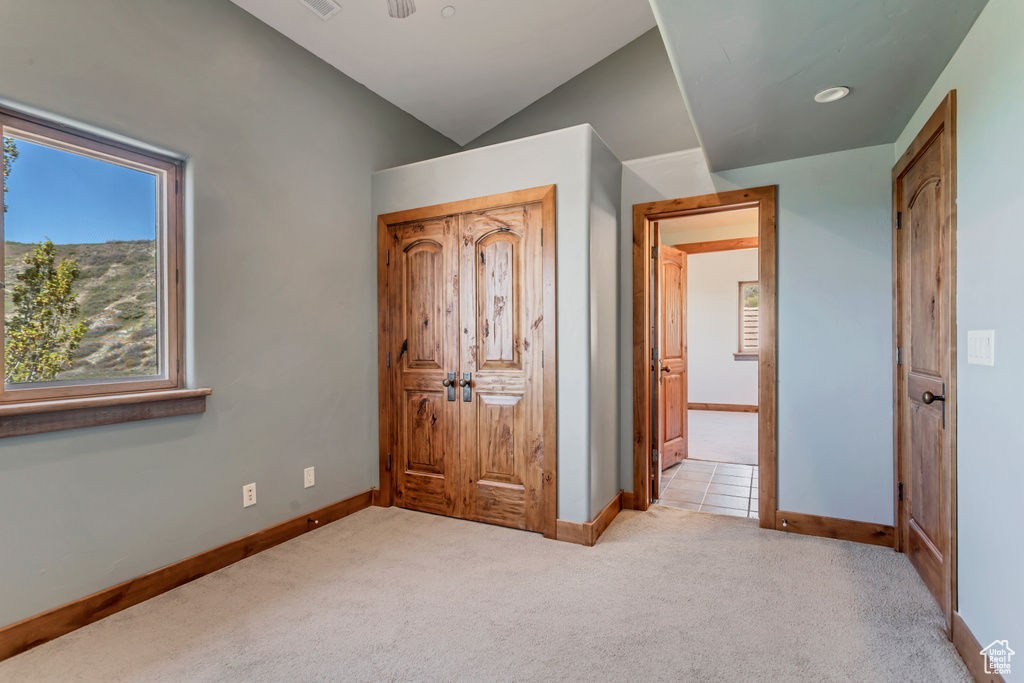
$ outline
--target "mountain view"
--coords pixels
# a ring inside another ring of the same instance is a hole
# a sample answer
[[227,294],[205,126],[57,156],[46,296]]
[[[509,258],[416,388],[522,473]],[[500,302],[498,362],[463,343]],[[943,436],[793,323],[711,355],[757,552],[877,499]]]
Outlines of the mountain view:
[[[157,316],[156,293],[156,242],[151,240],[56,245],[59,258],[69,258],[76,261],[80,269],[80,276],[73,286],[81,308],[79,320],[84,321],[88,329],[70,367],[56,376],[56,380],[85,379],[152,375],[158,372]],[[14,309],[11,298],[14,287],[19,283],[15,275],[25,268],[23,258],[37,245],[6,241],[4,271],[6,316],[10,319]]]

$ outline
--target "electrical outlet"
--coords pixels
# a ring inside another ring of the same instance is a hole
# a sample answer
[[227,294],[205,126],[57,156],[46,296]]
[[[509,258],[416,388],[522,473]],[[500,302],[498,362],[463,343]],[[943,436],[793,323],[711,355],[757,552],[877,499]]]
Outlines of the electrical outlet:
[[256,496],[256,483],[252,483],[247,485],[243,486],[243,507],[248,507],[256,504],[257,501]]
[[304,469],[304,487],[307,488],[314,486],[315,482],[315,476],[314,467],[309,467]]

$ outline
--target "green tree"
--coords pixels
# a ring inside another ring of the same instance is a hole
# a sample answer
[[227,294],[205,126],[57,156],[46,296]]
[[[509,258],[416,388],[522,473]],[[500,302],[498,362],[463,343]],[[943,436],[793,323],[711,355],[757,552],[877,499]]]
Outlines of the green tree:
[[14,287],[12,294],[14,313],[5,323],[5,379],[7,383],[50,381],[71,362],[87,330],[85,322],[72,323],[79,314],[79,305],[75,297],[74,284],[81,273],[76,261],[63,258],[57,263],[56,246],[48,239],[24,256],[25,269],[16,276],[20,283]]
[[3,192],[4,196],[3,209],[5,214],[8,208],[6,204],[6,194],[8,190],[7,180],[9,176],[14,161],[18,158],[19,154],[17,147],[13,139],[4,137],[3,142]]

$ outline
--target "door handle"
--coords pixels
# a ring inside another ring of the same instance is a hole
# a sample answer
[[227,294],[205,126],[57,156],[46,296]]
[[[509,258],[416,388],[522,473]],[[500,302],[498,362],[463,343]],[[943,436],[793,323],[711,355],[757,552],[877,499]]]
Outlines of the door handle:
[[662,366],[661,368],[661,372],[669,372],[671,371],[669,367]]
[[459,384],[463,389],[463,402],[472,402],[472,396],[471,373],[463,373],[463,378],[459,380]]
[[447,378],[442,383],[447,389],[447,401],[456,401],[455,388],[455,373],[447,373]]
[[922,396],[922,400],[925,404],[929,405],[936,401],[945,401],[945,395],[936,396],[931,391],[925,391]]

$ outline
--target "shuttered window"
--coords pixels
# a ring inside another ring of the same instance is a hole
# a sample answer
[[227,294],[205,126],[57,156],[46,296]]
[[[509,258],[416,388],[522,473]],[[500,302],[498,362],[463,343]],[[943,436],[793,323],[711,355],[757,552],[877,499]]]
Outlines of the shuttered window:
[[738,352],[735,356],[737,360],[743,360],[756,359],[759,348],[759,285],[757,281],[739,283],[739,335]]

